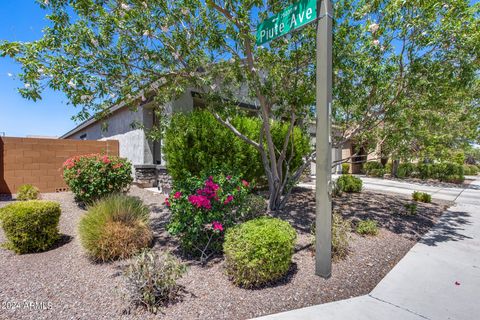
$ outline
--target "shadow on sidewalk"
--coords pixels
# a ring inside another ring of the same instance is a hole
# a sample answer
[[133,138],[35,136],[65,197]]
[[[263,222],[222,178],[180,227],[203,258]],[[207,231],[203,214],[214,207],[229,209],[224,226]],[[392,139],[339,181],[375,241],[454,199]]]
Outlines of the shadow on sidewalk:
[[464,229],[464,226],[472,224],[468,218],[472,216],[466,212],[452,211],[447,211],[439,220],[433,229],[422,238],[419,242],[420,242],[429,246],[436,246],[440,243],[450,241],[460,241],[472,238],[461,233]]

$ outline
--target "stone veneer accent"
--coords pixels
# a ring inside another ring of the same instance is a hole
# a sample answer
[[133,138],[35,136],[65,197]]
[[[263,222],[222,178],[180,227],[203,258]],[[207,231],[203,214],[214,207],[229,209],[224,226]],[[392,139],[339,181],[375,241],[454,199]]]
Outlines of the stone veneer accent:
[[172,179],[168,174],[167,170],[165,166],[159,165],[148,164],[146,165],[134,165],[135,173],[135,183],[139,186],[143,188],[147,188],[156,187],[161,191],[166,194],[170,193],[172,186]]

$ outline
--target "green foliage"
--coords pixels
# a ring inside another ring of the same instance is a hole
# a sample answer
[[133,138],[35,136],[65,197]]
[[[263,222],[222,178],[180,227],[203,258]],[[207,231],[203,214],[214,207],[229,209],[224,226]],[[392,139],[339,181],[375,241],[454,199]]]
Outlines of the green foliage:
[[479,168],[475,165],[464,164],[463,166],[464,170],[464,174],[467,175],[477,175],[479,171]]
[[452,162],[459,165],[463,165],[465,161],[465,155],[463,151],[458,151],[453,155]]
[[161,307],[167,304],[175,298],[180,288],[177,284],[177,280],[186,272],[186,267],[178,261],[175,257],[168,253],[164,253],[158,254],[150,249],[146,249],[133,258],[131,262],[124,272],[124,276],[126,280],[126,288],[128,293],[128,297],[131,303],[138,306],[145,306],[149,312],[157,313]]
[[340,173],[345,174],[349,174],[350,170],[350,164],[346,163],[342,163],[342,172]]
[[266,200],[261,196],[253,194],[248,194],[245,198],[239,205],[236,214],[238,220],[243,222],[257,218],[262,216],[266,214],[267,208],[266,204]]
[[114,194],[106,197],[96,202],[88,208],[88,212],[81,218],[79,225],[79,233],[81,242],[84,248],[92,259],[98,261],[110,261],[118,259],[128,258],[142,249],[150,245],[152,238],[152,233],[149,224],[149,209],[137,198],[118,194]]
[[18,200],[24,201],[29,200],[35,200],[39,198],[39,190],[38,188],[34,186],[29,184],[26,184],[19,187],[16,198]]
[[[169,173],[175,181],[183,179],[187,174],[194,175],[203,175],[215,168],[222,167],[224,171],[234,173],[241,176],[250,181],[257,181],[264,176],[264,169],[260,154],[257,149],[235,136],[233,132],[220,124],[209,111],[195,111],[187,114],[178,113],[173,116],[165,134],[165,142],[163,149],[167,163]],[[303,162],[303,157],[310,153],[309,137],[298,128],[295,127],[293,137],[287,150],[287,159],[293,154],[293,158],[290,163],[290,170],[295,171]],[[248,137],[255,139],[260,135],[261,122],[257,119],[251,117],[237,116],[232,121],[236,128]],[[282,149],[283,142],[289,126],[278,122],[272,122],[272,135],[273,141],[278,150]],[[228,145],[228,152],[225,151]]]
[[222,247],[224,231],[241,220],[241,210],[236,210],[243,202],[250,190],[249,183],[235,175],[226,175],[218,172],[202,177],[187,177],[184,181],[176,183],[169,197],[166,201],[166,205],[170,208],[171,214],[170,220],[167,228],[170,234],[179,238],[183,249],[187,252],[200,257],[201,262],[205,262],[211,255],[221,251]]
[[447,163],[443,163],[435,164],[434,167],[434,173],[436,178],[441,181],[447,182],[458,183],[463,183],[464,179],[463,165],[458,164],[454,163]]
[[432,202],[431,201],[431,195],[427,193],[415,191],[412,194],[412,198],[414,201],[418,201],[428,203]]
[[284,276],[289,270],[294,249],[296,236],[296,231],[292,228],[288,222],[274,218],[261,217],[236,226],[227,231],[224,244],[225,260],[225,265],[227,274],[233,281],[237,285],[248,288],[253,287],[257,287],[277,280]]
[[398,166],[397,170],[396,177],[402,179],[407,177],[411,177],[412,175],[415,171],[415,164],[411,163],[400,163]]
[[377,235],[379,231],[378,228],[377,222],[374,220],[368,219],[366,220],[361,220],[357,225],[355,229],[356,233],[363,235],[373,235],[373,236]]
[[367,176],[379,177],[383,177],[384,176],[386,171],[385,170],[383,166],[380,162],[376,162],[374,161],[372,162],[368,162],[363,165],[363,168]]
[[351,175],[342,175],[337,179],[336,184],[336,188],[342,192],[352,193],[356,193],[361,192],[363,183],[361,179]]
[[133,180],[131,169],[131,164],[128,160],[119,157],[96,154],[86,155],[73,157],[65,161],[63,165],[63,176],[66,183],[75,196],[76,200],[89,204],[108,195],[121,192],[127,191]]
[[409,215],[416,215],[417,213],[417,209],[418,207],[416,203],[408,203],[404,205],[404,206],[406,210],[406,214]]
[[0,222],[8,241],[6,247],[20,254],[43,251],[48,250],[59,238],[59,234],[58,225],[61,212],[60,206],[58,203],[50,201],[31,200],[29,201],[17,202],[0,209]]
[[335,259],[343,259],[348,254],[349,250],[349,233],[351,230],[351,221],[348,219],[344,219],[340,213],[334,212],[332,216],[332,254]]

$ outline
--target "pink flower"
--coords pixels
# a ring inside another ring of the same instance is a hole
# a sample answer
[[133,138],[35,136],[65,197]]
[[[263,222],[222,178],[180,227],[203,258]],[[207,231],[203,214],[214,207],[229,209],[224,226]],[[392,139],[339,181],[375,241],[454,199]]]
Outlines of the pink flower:
[[165,200],[165,205],[168,207],[170,207],[170,204],[168,196]]
[[79,169],[77,169],[77,174],[78,176],[81,172],[81,170]]
[[227,204],[231,202],[234,198],[232,195],[228,195],[225,201],[224,200],[224,204]]
[[175,199],[179,199],[181,197],[182,193],[178,191],[176,193],[175,191],[174,197]]
[[194,206],[198,208],[204,208],[208,210],[211,209],[211,203],[209,199],[206,196],[202,195],[191,195],[188,197],[188,201]]
[[219,232],[223,231],[223,226],[220,222],[216,221],[214,221],[212,222],[213,230],[216,231],[221,231]]
[[242,182],[243,186],[248,187],[249,185],[249,184],[246,180],[242,180]]
[[107,164],[111,162],[109,158],[107,157],[109,156],[104,155],[101,159],[104,164]]
[[231,176],[229,175],[225,178],[228,180],[232,179],[231,178]]

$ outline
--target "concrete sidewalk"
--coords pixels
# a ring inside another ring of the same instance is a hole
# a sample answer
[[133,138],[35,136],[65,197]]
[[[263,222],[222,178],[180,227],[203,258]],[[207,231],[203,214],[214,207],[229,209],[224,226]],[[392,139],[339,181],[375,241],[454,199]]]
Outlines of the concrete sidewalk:
[[[444,319],[469,320],[480,319],[480,181],[478,177],[467,189],[461,189],[455,197],[455,205],[447,210],[432,230],[424,236],[368,295],[291,311],[259,318],[264,320],[283,319],[317,319],[321,320],[338,319],[363,319],[367,320],[386,319]],[[442,196],[452,194],[436,192]],[[369,182],[365,181],[366,189]]]

